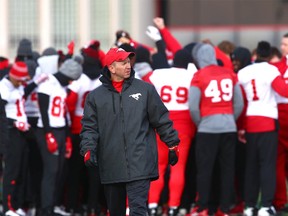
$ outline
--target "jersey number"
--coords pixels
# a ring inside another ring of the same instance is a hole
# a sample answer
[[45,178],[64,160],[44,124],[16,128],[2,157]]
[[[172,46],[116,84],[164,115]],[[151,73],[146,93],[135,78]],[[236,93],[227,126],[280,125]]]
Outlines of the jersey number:
[[61,97],[54,97],[53,101],[52,102],[52,115],[58,117],[60,116],[62,110],[62,106]]
[[211,80],[204,92],[204,93],[206,97],[210,97],[212,98],[212,102],[215,103],[223,101],[230,101],[233,95],[233,84],[231,79],[222,79],[219,84],[221,85],[218,85],[218,81],[216,80]]
[[[176,98],[176,102],[182,104],[187,102],[188,100],[188,89],[184,87],[178,87],[176,90],[175,94]],[[160,96],[163,102],[165,103],[169,103],[172,99],[173,94],[172,93],[173,90],[171,86],[164,86],[161,88],[160,95]]]
[[257,94],[256,88],[256,84],[255,79],[252,79],[251,81],[253,93],[253,97],[252,100],[255,101],[259,100],[259,98]]
[[21,107],[23,107],[24,106],[23,101],[24,100],[21,100],[17,99],[16,101],[17,113],[17,117],[21,117],[23,114],[21,111]]

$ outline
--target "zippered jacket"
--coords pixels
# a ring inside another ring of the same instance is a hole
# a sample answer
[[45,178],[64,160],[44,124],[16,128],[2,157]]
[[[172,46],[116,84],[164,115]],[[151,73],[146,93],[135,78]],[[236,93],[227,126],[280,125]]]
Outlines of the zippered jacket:
[[80,151],[83,156],[89,150],[96,151],[101,181],[104,184],[127,182],[143,179],[149,179],[153,180],[158,178],[158,164],[156,138],[156,131],[162,140],[169,147],[178,145],[179,140],[177,131],[173,129],[173,124],[169,117],[169,113],[160,98],[154,86],[138,79],[134,78],[135,71],[131,68],[131,76],[124,81],[121,93],[117,92],[112,84],[109,71],[106,66],[102,72],[102,76],[100,79],[103,84],[89,93],[86,99],[84,109],[84,114],[82,120],[82,125]]

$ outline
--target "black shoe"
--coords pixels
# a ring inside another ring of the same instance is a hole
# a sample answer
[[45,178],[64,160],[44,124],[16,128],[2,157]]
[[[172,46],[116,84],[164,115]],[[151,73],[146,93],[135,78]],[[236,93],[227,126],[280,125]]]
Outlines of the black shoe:
[[54,216],[54,213],[52,208],[44,208],[46,209],[41,209],[41,211],[39,213],[40,216]]
[[288,205],[287,207],[286,205],[282,207],[277,209],[277,212],[281,213],[285,213],[283,214],[288,213]]

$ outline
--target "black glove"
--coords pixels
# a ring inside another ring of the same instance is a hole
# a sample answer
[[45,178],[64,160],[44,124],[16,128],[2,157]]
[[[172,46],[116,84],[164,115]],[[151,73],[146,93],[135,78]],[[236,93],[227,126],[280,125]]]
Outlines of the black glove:
[[169,147],[168,160],[170,165],[174,166],[178,161],[179,154],[178,145],[170,148]]
[[84,156],[84,161],[86,166],[89,167],[93,167],[98,165],[97,160],[96,152],[92,150],[90,150],[86,152]]

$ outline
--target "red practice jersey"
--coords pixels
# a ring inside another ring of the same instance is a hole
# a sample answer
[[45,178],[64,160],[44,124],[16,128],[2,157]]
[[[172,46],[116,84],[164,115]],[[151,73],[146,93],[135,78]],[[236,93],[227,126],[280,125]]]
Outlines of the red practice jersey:
[[229,69],[215,65],[211,65],[202,69],[195,73],[194,77],[191,83],[191,85],[199,88],[201,92],[201,97],[200,108],[201,118],[209,115],[226,114],[233,114],[233,89],[237,82],[237,77],[233,71]]

